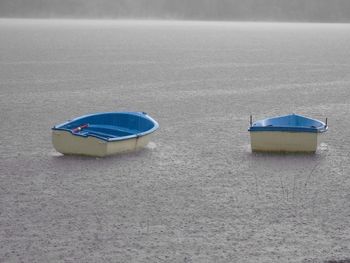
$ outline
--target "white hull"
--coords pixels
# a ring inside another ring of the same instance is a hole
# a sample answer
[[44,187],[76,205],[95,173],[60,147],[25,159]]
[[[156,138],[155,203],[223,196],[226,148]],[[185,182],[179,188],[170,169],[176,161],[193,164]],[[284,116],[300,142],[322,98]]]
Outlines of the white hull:
[[251,141],[251,145],[252,151],[275,152],[315,152],[319,144],[320,138],[321,133],[301,132],[290,132],[268,131],[255,131],[250,133]]
[[91,136],[86,137],[78,136],[74,135],[67,131],[53,130],[52,133],[52,142],[55,149],[62,154],[74,155],[82,155],[102,157],[119,153],[133,151],[142,148],[147,145],[150,139],[151,134],[135,138],[125,140],[115,141],[108,142]]

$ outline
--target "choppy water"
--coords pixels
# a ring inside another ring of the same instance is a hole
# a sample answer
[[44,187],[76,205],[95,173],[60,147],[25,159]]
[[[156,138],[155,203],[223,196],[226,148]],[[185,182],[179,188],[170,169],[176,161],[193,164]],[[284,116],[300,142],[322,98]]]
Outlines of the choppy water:
[[[350,258],[350,197],[349,193],[350,105],[350,25],[163,22],[32,20],[0,20],[0,143],[0,215],[0,261],[9,262],[98,262],[311,262],[322,262],[328,259]],[[54,151],[51,144],[50,129],[53,125],[87,113],[115,110],[146,111],[160,123],[161,128],[144,151],[102,159],[62,156]],[[293,112],[321,119],[328,117],[330,129],[316,155],[280,155],[254,154],[250,153],[248,127],[250,113],[256,119]]]

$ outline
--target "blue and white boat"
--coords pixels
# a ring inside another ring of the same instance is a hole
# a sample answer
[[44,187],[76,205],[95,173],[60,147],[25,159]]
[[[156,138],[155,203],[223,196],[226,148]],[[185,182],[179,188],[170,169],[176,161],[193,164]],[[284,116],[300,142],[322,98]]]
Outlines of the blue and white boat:
[[147,145],[153,132],[157,130],[159,126],[158,123],[144,112],[105,112],[82,116],[67,122],[57,125],[52,128],[52,142],[55,149],[62,154],[73,154],[93,156],[98,156],[100,157],[139,149]]
[[315,152],[320,142],[320,135],[328,130],[327,120],[326,118],[326,123],[300,115],[294,114],[289,115],[280,116],[257,121],[251,124],[249,129],[251,140],[251,145],[252,151],[285,152]]

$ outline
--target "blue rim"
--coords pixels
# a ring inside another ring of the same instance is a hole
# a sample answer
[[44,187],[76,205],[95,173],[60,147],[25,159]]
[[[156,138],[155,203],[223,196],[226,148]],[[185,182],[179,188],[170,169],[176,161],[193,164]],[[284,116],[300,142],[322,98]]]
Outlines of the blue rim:
[[[63,123],[56,125],[51,129],[54,130],[58,130],[70,132],[71,134],[75,136],[86,137],[93,137],[109,142],[126,140],[141,137],[149,134],[154,132],[155,131],[159,128],[159,124],[151,117],[146,113],[144,112],[99,112],[101,113],[90,114],[81,116]],[[120,114],[124,115],[137,116],[148,120],[153,124],[152,128],[142,132],[137,132],[134,134],[124,136],[108,138],[99,135],[86,133],[88,134],[81,134],[73,132],[71,128],[67,128],[68,125],[74,122],[78,123],[89,117],[96,117],[105,115],[108,114]]]
[[290,132],[299,132],[318,133],[322,133],[328,131],[328,126],[323,122],[318,120],[295,114],[291,114],[289,115],[279,116],[265,119],[254,122],[248,130],[249,132],[262,131],[269,131]]

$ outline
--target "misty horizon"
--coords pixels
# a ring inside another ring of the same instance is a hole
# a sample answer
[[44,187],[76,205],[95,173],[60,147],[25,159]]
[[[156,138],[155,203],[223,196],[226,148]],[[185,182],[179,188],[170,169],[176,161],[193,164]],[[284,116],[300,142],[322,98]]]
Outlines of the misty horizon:
[[342,0],[336,0],[332,1],[324,0],[263,0],[248,0],[243,2],[238,0],[224,0],[220,1],[208,0],[192,0],[188,1],[184,0],[173,1],[159,0],[140,0],[136,1],[122,0],[117,1],[107,0],[102,0],[98,2],[91,0],[68,0],[64,1],[54,0],[4,0],[0,2],[0,18],[52,18],[105,19],[138,19],[167,20],[189,20],[212,21],[265,21],[270,22],[274,21],[285,22],[350,22],[350,1]]

